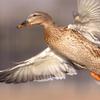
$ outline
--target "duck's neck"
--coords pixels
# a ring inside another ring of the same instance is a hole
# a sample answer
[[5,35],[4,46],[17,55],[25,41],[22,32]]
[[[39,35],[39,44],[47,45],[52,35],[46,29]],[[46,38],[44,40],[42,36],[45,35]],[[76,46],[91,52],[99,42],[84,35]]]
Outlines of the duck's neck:
[[55,25],[55,23],[51,20],[45,20],[41,25],[45,28],[43,29],[48,29],[50,27],[54,27]]
[[59,29],[59,27],[57,25],[53,24],[49,25],[48,24],[48,28],[47,26],[45,27],[44,28],[44,38],[46,42],[49,46],[53,44],[51,43],[53,43],[59,40],[61,36]]

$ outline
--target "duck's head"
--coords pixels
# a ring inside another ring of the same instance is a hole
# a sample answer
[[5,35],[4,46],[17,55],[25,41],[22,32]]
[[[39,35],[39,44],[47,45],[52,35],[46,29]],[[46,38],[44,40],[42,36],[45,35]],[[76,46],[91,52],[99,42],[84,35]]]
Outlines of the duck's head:
[[22,28],[26,26],[30,26],[35,25],[37,24],[42,25],[45,27],[46,27],[53,24],[53,22],[51,16],[46,13],[37,11],[33,13],[34,14],[29,15],[27,19],[16,27],[19,29]]

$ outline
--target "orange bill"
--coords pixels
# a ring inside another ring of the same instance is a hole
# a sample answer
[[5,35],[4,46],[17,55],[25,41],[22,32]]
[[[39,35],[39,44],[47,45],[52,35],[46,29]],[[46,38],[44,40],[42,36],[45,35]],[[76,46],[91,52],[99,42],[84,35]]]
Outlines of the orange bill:
[[93,72],[90,73],[92,77],[98,81],[100,81],[100,75],[97,74]]

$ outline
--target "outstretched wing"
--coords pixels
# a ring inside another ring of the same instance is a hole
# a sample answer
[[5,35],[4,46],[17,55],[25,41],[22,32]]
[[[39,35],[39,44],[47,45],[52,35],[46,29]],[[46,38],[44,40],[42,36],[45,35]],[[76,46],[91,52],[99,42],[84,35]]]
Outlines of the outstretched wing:
[[100,39],[100,0],[77,0],[78,8],[78,12],[74,17],[74,21],[77,27],[80,29],[93,34],[94,36]]
[[74,68],[73,69],[73,64],[66,60],[66,61],[58,56],[54,53],[52,52],[50,48],[48,48],[41,53],[36,56],[31,58],[32,59],[27,60],[16,66],[10,69],[5,70],[1,71],[0,72],[0,82],[13,83],[17,83],[29,81],[38,81],[43,80],[43,81],[47,80],[58,79],[65,79],[66,75],[66,74],[71,75],[75,75],[77,74]]

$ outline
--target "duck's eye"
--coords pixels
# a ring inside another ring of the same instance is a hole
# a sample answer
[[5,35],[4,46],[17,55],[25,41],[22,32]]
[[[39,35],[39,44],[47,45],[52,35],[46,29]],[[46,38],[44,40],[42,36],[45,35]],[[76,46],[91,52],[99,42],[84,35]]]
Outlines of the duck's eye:
[[37,15],[38,14],[33,14],[33,17],[36,17]]
[[33,17],[40,16],[42,16],[40,14],[36,13],[32,15]]

